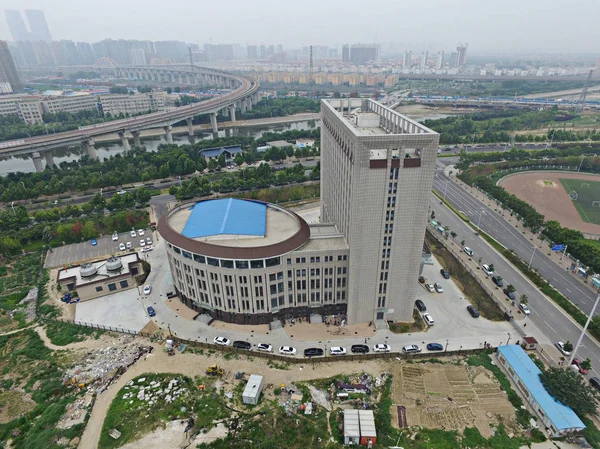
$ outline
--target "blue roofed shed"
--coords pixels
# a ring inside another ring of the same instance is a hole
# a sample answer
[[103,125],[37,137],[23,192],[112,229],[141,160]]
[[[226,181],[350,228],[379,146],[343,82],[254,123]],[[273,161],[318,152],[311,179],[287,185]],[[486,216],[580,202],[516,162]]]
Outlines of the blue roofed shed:
[[206,158],[217,158],[224,154],[226,159],[230,159],[236,155],[242,153],[242,150],[240,146],[226,146],[228,147],[212,148],[206,149],[200,151],[201,155]]
[[535,364],[526,352],[519,345],[506,345],[498,347],[497,357],[501,366],[517,386],[521,394],[533,409],[541,422],[552,437],[559,437],[569,433],[582,430],[586,427],[573,410],[555,400],[545,389],[539,377],[541,371]]

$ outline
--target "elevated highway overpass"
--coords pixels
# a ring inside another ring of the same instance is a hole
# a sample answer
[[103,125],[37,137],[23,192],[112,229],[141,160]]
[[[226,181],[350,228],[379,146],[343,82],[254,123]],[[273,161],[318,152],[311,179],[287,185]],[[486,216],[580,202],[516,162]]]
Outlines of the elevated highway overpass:
[[76,130],[9,141],[0,142],[0,158],[26,154],[31,155],[37,172],[45,169],[41,158],[44,157],[47,165],[54,165],[52,150],[59,147],[81,144],[89,157],[95,158],[94,137],[117,133],[125,151],[130,151],[129,134],[133,137],[135,145],[141,146],[140,131],[144,129],[163,128],[168,142],[172,142],[171,126],[186,119],[189,134],[194,135],[192,119],[196,115],[210,114],[213,134],[218,132],[217,113],[221,112],[229,116],[232,122],[236,121],[235,113],[238,109],[244,113],[259,101],[259,83],[250,78],[226,72],[198,67],[160,66],[143,66],[139,67],[115,67],[117,75],[123,78],[142,81],[148,80],[177,83],[181,85],[232,88],[231,92],[220,97],[178,108],[170,108],[165,111],[152,113],[130,118],[82,127]]

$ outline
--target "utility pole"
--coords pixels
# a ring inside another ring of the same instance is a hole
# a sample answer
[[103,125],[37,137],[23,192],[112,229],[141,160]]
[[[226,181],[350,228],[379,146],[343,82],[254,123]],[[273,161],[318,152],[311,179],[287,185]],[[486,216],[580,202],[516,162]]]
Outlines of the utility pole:
[[193,59],[191,46],[188,47],[188,51],[190,67],[193,67]]
[[309,97],[312,97],[313,91],[313,82],[314,84],[313,75],[313,47],[314,46],[310,45],[309,50],[310,51],[309,58],[310,58],[309,63]]
[[585,82],[584,86],[577,102],[577,107],[576,105],[575,112],[577,113],[582,111],[585,105],[585,103],[590,83],[591,77],[593,73],[593,69],[592,68],[589,72]]
[[599,291],[595,302],[590,314],[588,316],[585,326],[584,326],[576,344],[569,358],[569,366],[571,365],[587,329],[589,324],[593,317],[596,309],[600,300],[600,291]]

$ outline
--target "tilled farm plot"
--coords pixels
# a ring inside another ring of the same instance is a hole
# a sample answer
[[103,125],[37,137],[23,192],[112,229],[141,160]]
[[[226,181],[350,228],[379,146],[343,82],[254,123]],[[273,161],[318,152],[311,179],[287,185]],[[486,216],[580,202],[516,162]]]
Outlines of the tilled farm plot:
[[490,437],[490,424],[496,424],[501,421],[510,428],[515,419],[515,411],[491,373],[480,367],[469,367],[465,365],[449,365],[426,363],[424,364],[398,364],[393,373],[392,398],[393,402],[392,413],[393,424],[397,427],[404,426],[404,415],[398,420],[398,406],[405,407],[406,425],[411,426],[419,426],[449,430],[461,430],[467,427],[477,427],[483,436]]

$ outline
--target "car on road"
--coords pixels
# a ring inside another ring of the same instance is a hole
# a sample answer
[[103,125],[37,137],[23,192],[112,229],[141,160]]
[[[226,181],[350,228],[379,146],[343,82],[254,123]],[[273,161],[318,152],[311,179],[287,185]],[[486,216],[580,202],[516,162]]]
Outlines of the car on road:
[[425,288],[431,293],[435,292],[435,288],[433,284],[429,283],[427,283],[426,285],[425,283]]
[[146,295],[150,294],[152,289],[151,285],[148,284],[147,286],[146,284],[143,290],[143,293]]
[[132,230],[130,233],[131,237],[133,238],[137,237],[137,234],[135,230]]
[[470,248],[465,246],[463,249],[464,252],[470,257],[474,256],[473,255],[473,251]]
[[504,288],[503,291],[506,296],[511,300],[513,301],[516,299],[516,295],[514,291],[510,291],[506,288]]
[[251,349],[251,345],[249,342],[245,341],[234,341],[233,343],[233,347],[239,349],[249,350]]
[[566,344],[562,341],[560,340],[556,342],[555,345],[557,348],[563,355],[568,356],[572,353],[571,352],[564,349],[565,345]]
[[442,276],[446,279],[450,279],[450,272],[445,269],[441,269],[440,272]]
[[146,243],[147,245],[151,245],[152,244],[152,240],[150,236],[146,237]]
[[281,346],[279,349],[279,353],[283,355],[296,355],[297,351],[294,347],[288,346]]
[[119,246],[119,250],[121,251],[125,251],[126,247],[127,246],[123,243],[120,243]]
[[427,350],[432,351],[440,351],[444,350],[444,348],[442,344],[438,343],[430,343],[426,345]]
[[112,238],[113,241],[117,241],[118,239],[118,233],[114,232],[116,233],[113,233]]
[[435,283],[434,286],[436,292],[439,293],[443,293],[443,288],[441,284],[439,283]]
[[477,318],[480,316],[480,312],[472,305],[468,305],[467,308],[467,310],[473,318]]
[[415,303],[415,305],[419,311],[423,312],[427,310],[426,306],[422,300],[416,300]]
[[146,247],[142,248],[141,252],[148,252],[153,250],[153,247],[151,246],[144,246]]
[[406,354],[418,353],[421,352],[421,348],[417,345],[413,344],[414,345],[407,345],[402,348],[402,352]]
[[375,344],[373,347],[373,351],[376,352],[389,352],[391,351],[391,347],[387,344]]
[[600,390],[600,379],[596,377],[593,377],[589,379],[590,386],[591,385],[598,390]]
[[345,355],[346,353],[346,349],[343,347],[333,346],[329,348],[329,351],[331,355]]
[[369,351],[369,347],[366,345],[360,344],[356,344],[358,345],[352,345],[351,348],[351,352],[354,353],[368,353]]
[[572,365],[577,367],[577,368],[580,374],[587,375],[589,371],[588,370],[581,367],[581,360],[574,358],[572,362]]
[[131,242],[127,242],[126,244],[126,248],[128,249],[132,249],[132,244]]
[[98,244],[96,239],[94,238],[92,238],[91,241],[91,245],[93,246],[97,246],[97,244]]
[[492,279],[493,283],[497,286],[499,287],[503,287],[504,283],[503,282],[503,278],[500,276],[493,276]]
[[228,338],[219,336],[218,336],[213,339],[215,344],[223,346],[228,346],[232,343],[231,342]]
[[324,354],[324,350],[321,348],[308,348],[304,350],[304,356],[306,357],[323,356]]
[[526,315],[530,315],[531,312],[527,304],[521,302],[519,305],[519,309]]
[[125,190],[121,190],[116,193],[119,195],[123,195],[127,193],[127,191]]
[[432,316],[428,313],[424,313],[422,317],[423,317],[424,322],[429,326],[433,326],[435,323],[435,322]]
[[143,229],[139,229],[137,232],[139,236],[143,236],[144,235],[144,231]]
[[140,247],[142,247],[146,246],[146,242],[145,239],[140,239]]
[[156,313],[152,306],[148,306],[147,309],[148,314],[150,317],[154,317],[156,314]]
[[425,282],[425,277],[423,276],[419,276],[418,278],[418,282],[422,284],[426,283]]
[[272,352],[272,345],[267,343],[260,343],[258,344],[257,345],[257,350],[264,352]]
[[481,267],[482,271],[488,276],[491,276],[494,272],[490,267],[488,264],[482,264]]

